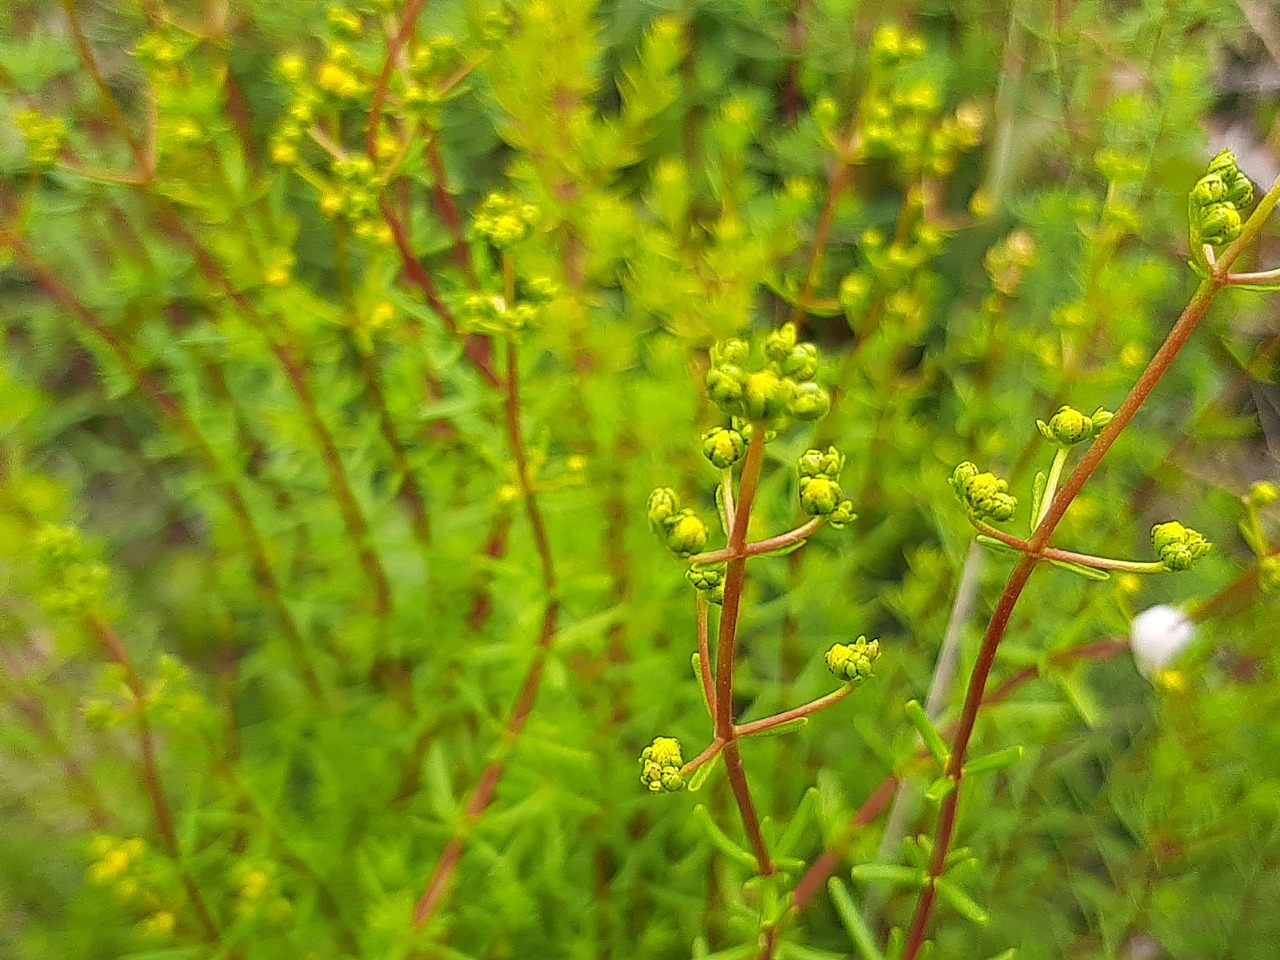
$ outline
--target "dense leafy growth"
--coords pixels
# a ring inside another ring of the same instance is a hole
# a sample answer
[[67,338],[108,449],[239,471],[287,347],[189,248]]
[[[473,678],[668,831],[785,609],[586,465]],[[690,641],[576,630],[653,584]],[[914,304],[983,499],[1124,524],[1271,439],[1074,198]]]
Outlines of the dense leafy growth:
[[[1266,291],[1280,288],[1266,152],[1230,154],[1208,130],[1221,63],[1261,56],[1239,6],[1213,1],[1110,3],[578,0],[212,0],[207,4],[18,0],[0,11],[0,336],[0,956],[19,958],[837,958],[1263,957],[1280,941],[1280,712],[1274,391],[1280,336]],[[1276,103],[1249,102],[1244,127],[1275,122]]]

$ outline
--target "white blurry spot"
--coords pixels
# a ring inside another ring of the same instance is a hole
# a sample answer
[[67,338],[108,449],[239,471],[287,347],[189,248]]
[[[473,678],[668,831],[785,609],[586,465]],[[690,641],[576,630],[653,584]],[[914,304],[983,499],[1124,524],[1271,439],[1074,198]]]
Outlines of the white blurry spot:
[[1133,654],[1139,670],[1143,675],[1148,677],[1169,666],[1177,656],[1193,640],[1194,626],[1185,613],[1169,605],[1159,605],[1143,611],[1131,623],[1130,642]]

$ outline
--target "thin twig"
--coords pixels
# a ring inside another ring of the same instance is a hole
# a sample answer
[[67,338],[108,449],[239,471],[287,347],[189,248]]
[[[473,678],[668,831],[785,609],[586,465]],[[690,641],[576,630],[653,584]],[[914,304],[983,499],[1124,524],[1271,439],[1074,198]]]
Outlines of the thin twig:
[[547,602],[533,658],[500,739],[501,753],[485,766],[468,800],[460,827],[446,844],[415,907],[412,924],[416,929],[425,926],[442,903],[466,843],[468,832],[491,802],[505,767],[505,754],[517,740],[533,707],[548,654],[557,631],[559,611],[558,582],[545,524],[528,469],[526,445],[520,423],[519,372],[516,342],[511,337],[507,345],[505,389],[505,423],[508,443],[516,463],[516,472],[527,519],[534,540]]

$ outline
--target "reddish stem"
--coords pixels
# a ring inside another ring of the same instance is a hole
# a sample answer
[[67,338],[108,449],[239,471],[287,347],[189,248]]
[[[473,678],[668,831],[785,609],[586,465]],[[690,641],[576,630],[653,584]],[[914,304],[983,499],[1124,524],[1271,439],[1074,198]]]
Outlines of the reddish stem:
[[154,822],[167,854],[177,865],[183,886],[208,940],[214,944],[220,943],[220,934],[209,912],[198,887],[184,865],[181,850],[173,824],[171,809],[159,772],[154,735],[146,710],[147,694],[143,683],[120,638],[108,624],[96,616],[90,616],[88,625],[108,658],[119,665],[124,673],[125,683],[135,702],[137,727],[143,787],[151,805]]
[[748,723],[734,726],[737,737],[749,737],[793,720],[813,714],[840,701],[851,694],[857,688],[850,683],[820,698],[778,714]]
[[[517,740],[533,707],[549,651],[557,630],[559,607],[557,579],[545,525],[528,470],[526,446],[520,424],[518,358],[514,340],[508,340],[507,352],[505,422],[508,442],[515,460],[526,515],[538,554],[547,604],[533,657],[500,740],[501,748],[507,748]],[[446,845],[415,907],[412,924],[416,928],[424,927],[441,904],[466,843],[466,834],[490,803],[504,770],[505,758],[501,755],[487,764],[474,787],[464,812],[463,823]]]

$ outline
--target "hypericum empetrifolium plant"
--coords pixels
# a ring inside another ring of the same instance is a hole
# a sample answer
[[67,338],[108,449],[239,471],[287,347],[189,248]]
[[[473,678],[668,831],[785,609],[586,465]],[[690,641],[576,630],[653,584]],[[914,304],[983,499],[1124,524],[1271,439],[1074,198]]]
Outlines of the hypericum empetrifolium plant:
[[[672,553],[689,564],[688,578],[696,589],[698,648],[692,659],[714,729],[711,744],[686,763],[678,740],[660,736],[641,754],[641,781],[653,793],[699,789],[715,764],[723,760],[750,850],[740,848],[699,808],[699,818],[714,846],[753,871],[759,895],[759,957],[772,958],[786,920],[812,897],[815,886],[831,872],[831,861],[813,866],[788,898],[781,885],[798,866],[786,850],[769,849],[740,758],[739,741],[754,734],[784,732],[807,723],[809,715],[840,700],[871,676],[881,645],[864,637],[831,647],[824,657],[829,670],[847,686],[802,706],[755,722],[737,724],[731,713],[737,629],[746,563],[749,557],[793,552],[827,521],[841,527],[854,516],[839,482],[844,457],[835,449],[807,451],[797,462],[800,506],[813,519],[794,530],[755,542],[745,540],[765,444],[793,419],[816,419],[831,407],[826,391],[812,383],[818,360],[789,322],[765,339],[762,350],[737,339],[715,345],[706,379],[706,395],[731,421],[704,435],[704,453],[722,475],[715,499],[728,546],[704,552],[708,527],[668,488],[655,489],[648,502],[648,522]],[[1102,457],[1142,405],[1220,289],[1230,283],[1265,285],[1228,271],[1280,198],[1279,180],[1246,223],[1224,233],[1216,224],[1226,213],[1193,207],[1191,233],[1210,272],[1144,373],[1115,412],[1100,408],[1089,416],[1065,404],[1036,428],[1055,449],[1049,470],[1035,475],[1027,540],[991,526],[1013,519],[1018,503],[1006,481],[966,460],[955,468],[949,481],[982,543],[1019,557],[989,620],[960,715],[949,741],[914,699],[905,710],[940,773],[925,796],[939,807],[936,837],[907,838],[905,866],[870,863],[853,868],[854,878],[920,890],[910,930],[892,932],[885,955],[912,960],[922,952],[935,899],[939,896],[965,918],[982,925],[990,915],[959,884],[977,862],[967,852],[951,849],[962,780],[1015,765],[1024,755],[1019,745],[970,761],[966,753],[986,692],[986,682],[1014,607],[1034,569],[1042,560],[1092,580],[1107,579],[1113,570],[1129,574],[1187,570],[1211,550],[1205,537],[1175,520],[1156,524],[1150,533],[1157,561],[1116,560],[1051,547],[1050,537]],[[1210,195],[1234,215],[1252,198],[1229,154],[1219,154],[1192,196]],[[833,881],[832,891],[856,939],[875,956],[867,926],[841,885]],[[708,610],[711,602],[721,605],[713,673]],[[1088,443],[1081,463],[1063,480],[1070,453]],[[1248,506],[1268,499],[1265,486],[1245,499]],[[1213,244],[1232,244],[1218,257]],[[853,824],[864,823],[861,809]]]

